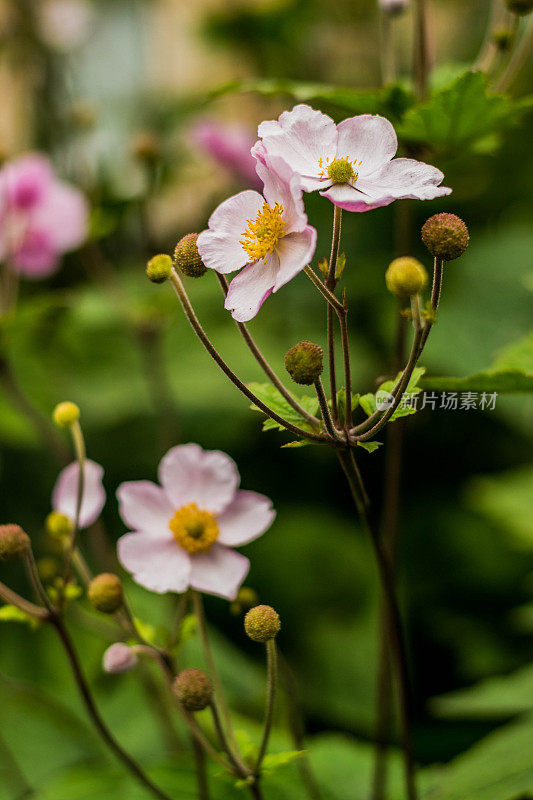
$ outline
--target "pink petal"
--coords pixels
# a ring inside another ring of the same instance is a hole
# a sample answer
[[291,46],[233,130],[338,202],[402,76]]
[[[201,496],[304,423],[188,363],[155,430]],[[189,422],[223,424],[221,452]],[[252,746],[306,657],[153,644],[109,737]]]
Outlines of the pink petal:
[[[396,199],[387,194],[377,197],[371,197],[349,184],[333,184],[328,190],[320,192],[321,195],[329,199],[336,205],[346,210],[354,212],[362,212],[371,210],[388,205]],[[356,185],[359,185],[359,180]]]
[[58,254],[50,236],[47,231],[29,227],[22,242],[11,255],[11,264],[14,271],[28,279],[42,279],[56,272],[59,265]]
[[248,559],[235,551],[215,543],[208,553],[198,554],[191,558],[191,568],[190,585],[199,591],[222,597],[229,600],[235,599],[237,593],[249,570],[250,564]]
[[268,497],[251,491],[239,490],[232,502],[217,519],[220,532],[218,542],[223,545],[230,546],[236,546],[243,545],[259,537],[271,526],[276,514]]
[[233,319],[243,322],[248,321],[256,316],[263,303],[272,292],[276,283],[279,267],[279,257],[274,253],[259,261],[248,265],[231,281],[225,303],[225,308],[231,311]]
[[317,232],[314,227],[308,226],[302,232],[292,233],[284,237],[279,243],[277,249],[280,265],[273,291],[276,292],[300,272],[311,262],[316,248]]
[[451,188],[439,186],[444,178],[443,173],[435,167],[412,159],[398,158],[385,165],[375,172],[358,180],[355,187],[377,202],[381,198],[387,195],[396,199],[406,198],[428,200],[451,193]]
[[206,119],[195,125],[191,133],[192,142],[200,147],[220,164],[249,185],[260,190],[260,182],[255,171],[255,162],[250,152],[254,141],[253,132],[245,126],[237,125],[225,125],[215,120]]
[[117,642],[108,647],[105,652],[103,658],[103,668],[107,673],[114,674],[121,674],[129,671],[135,667],[138,662],[138,658],[134,650],[126,644],[121,642]]
[[57,252],[61,253],[76,249],[82,245],[88,235],[88,207],[84,195],[78,190],[60,181],[54,181],[39,207],[34,210],[31,215],[31,225],[46,231],[50,237]]
[[334,158],[337,150],[337,129],[332,119],[324,114],[304,104],[296,105],[290,112],[283,112],[277,121],[268,121],[261,124],[258,131],[267,152],[270,156],[278,156],[285,160],[294,171],[308,178],[317,178],[320,172],[319,159]]
[[235,462],[227,455],[219,451],[205,451],[196,444],[174,446],[163,458],[159,467],[159,478],[169,500],[175,509],[192,502],[196,503],[199,508],[215,513],[223,511],[232,501],[240,481],[240,477]]
[[42,202],[54,178],[51,164],[47,158],[36,153],[32,153],[13,160],[7,163],[0,172],[0,189],[1,203],[11,209],[28,211]]
[[159,593],[172,592],[182,593],[188,588],[191,568],[191,560],[189,554],[179,546],[170,533],[167,537],[140,532],[132,532],[124,535],[117,541],[117,552],[120,563],[129,572],[137,583],[152,591]]
[[[83,529],[91,525],[99,516],[105,503],[106,496],[102,481],[104,471],[102,467],[94,461],[86,460],[84,466],[84,488],[79,520],[79,527]],[[52,505],[53,509],[62,513],[74,521],[76,512],[77,497],[79,478],[79,462],[74,462],[61,471],[55,484],[52,496]]]
[[126,525],[137,531],[143,531],[147,533],[160,533],[164,536],[169,533],[169,523],[175,510],[169,501],[163,489],[150,481],[133,481],[120,484],[117,490],[117,496],[119,503],[119,512]]
[[342,158],[347,157],[351,160],[363,161],[361,165],[357,164],[356,169],[361,177],[369,174],[388,162],[394,157],[398,146],[396,133],[391,123],[383,117],[375,115],[361,115],[343,120],[337,127],[338,133],[337,157]]
[[303,230],[307,224],[307,218],[303,201],[301,179],[283,159],[265,154],[265,161],[258,160],[256,170],[264,185],[264,196],[270,206],[274,207],[277,202],[283,207],[283,217],[286,233]]
[[233,272],[248,263],[249,257],[240,243],[249,220],[254,219],[264,203],[264,199],[258,192],[247,190],[236,195],[223,202],[213,213],[209,220],[209,229],[204,231],[198,236],[197,243],[198,249],[206,267],[213,269],[222,274]]

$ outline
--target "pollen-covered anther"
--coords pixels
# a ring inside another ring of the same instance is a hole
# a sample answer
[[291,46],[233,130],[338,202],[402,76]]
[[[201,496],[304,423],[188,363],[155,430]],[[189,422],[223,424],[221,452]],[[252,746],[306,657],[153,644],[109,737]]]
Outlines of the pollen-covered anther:
[[362,164],[362,161],[349,160],[347,156],[342,158],[336,158],[329,164],[329,158],[323,159],[319,159],[319,164],[321,171],[318,178],[328,178],[335,183],[346,183],[358,180],[358,173],[355,167]]
[[243,234],[244,239],[240,243],[252,262],[257,261],[272,253],[280,240],[285,234],[285,222],[283,218],[283,206],[277,202],[273,208],[266,201],[254,220],[247,220],[248,225]]
[[169,524],[169,528],[178,544],[191,554],[209,551],[219,535],[219,528],[215,517],[212,513],[200,509],[196,503],[192,502],[176,510]]

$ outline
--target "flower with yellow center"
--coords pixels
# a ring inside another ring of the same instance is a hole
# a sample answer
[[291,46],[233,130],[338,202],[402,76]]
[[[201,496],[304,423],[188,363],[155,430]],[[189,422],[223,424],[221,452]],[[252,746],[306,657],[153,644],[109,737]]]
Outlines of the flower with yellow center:
[[207,553],[219,536],[219,530],[215,515],[199,508],[195,502],[191,502],[175,511],[173,516],[169,523],[169,527],[177,543],[189,553],[194,554],[201,552]]
[[257,261],[274,252],[276,246],[285,233],[285,223],[283,219],[283,207],[280,203],[276,203],[273,208],[266,202],[253,220],[247,220],[247,226],[242,235],[244,239],[240,242],[251,261]]
[[357,162],[356,159],[351,160],[347,157],[333,159],[330,164],[329,157],[319,159],[319,164],[320,170],[319,179],[329,178],[333,183],[342,184],[357,181],[359,175],[355,167],[362,165],[362,161]]

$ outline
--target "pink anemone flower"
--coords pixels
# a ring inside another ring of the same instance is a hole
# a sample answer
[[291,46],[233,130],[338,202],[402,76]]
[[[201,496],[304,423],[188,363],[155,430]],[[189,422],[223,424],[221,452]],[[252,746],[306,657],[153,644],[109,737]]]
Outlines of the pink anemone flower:
[[[84,529],[93,524],[99,516],[105,504],[106,496],[102,481],[104,471],[101,465],[91,460],[87,459],[84,464],[84,487],[79,519],[79,528]],[[80,471],[78,461],[72,463],[61,471],[58,477],[52,493],[52,506],[53,510],[65,515],[71,522],[75,521]]]
[[122,482],[117,491],[120,513],[124,522],[134,530],[118,540],[118,556],[123,567],[131,573],[135,581],[146,588],[159,593],[171,592],[182,593],[189,587],[233,601],[249,569],[249,560],[232,548],[243,545],[262,535],[270,526],[275,516],[271,501],[263,495],[239,489],[240,478],[236,465],[230,457],[220,451],[205,451],[196,444],[174,446],[164,457],[159,466],[160,486],[148,481]]
[[263,195],[251,190],[244,191],[223,202],[209,218],[209,229],[198,235],[197,246],[205,266],[223,274],[245,267],[231,282],[225,304],[236,321],[247,321],[255,317],[264,302],[271,293],[276,292],[308,265],[315,251],[317,234],[315,228],[309,226],[303,203],[300,179],[281,158],[266,159],[257,161],[257,173],[264,183]]
[[4,260],[16,272],[30,279],[38,279],[46,277],[57,270],[61,254],[81,246],[87,235],[88,223],[88,210],[86,200],[80,191],[57,179],[47,158],[38,154],[29,154],[7,163],[0,171],[0,260]]
[[451,189],[440,185],[444,178],[443,172],[432,166],[409,158],[394,158],[398,145],[396,133],[391,123],[383,117],[375,115],[361,115],[346,119],[337,125],[330,117],[302,103],[288,112],[282,113],[278,120],[265,121],[259,125],[258,134],[261,139],[251,151],[260,160],[270,157],[282,158],[301,178],[303,191],[318,191],[339,207],[349,211],[362,212],[388,205],[398,199],[412,199],[429,200],[452,193]]

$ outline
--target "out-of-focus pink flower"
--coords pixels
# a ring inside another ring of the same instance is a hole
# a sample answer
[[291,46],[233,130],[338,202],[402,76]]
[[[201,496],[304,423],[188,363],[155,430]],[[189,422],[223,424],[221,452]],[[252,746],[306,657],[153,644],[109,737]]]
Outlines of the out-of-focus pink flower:
[[225,305],[236,321],[247,321],[254,317],[270,294],[277,291],[300,272],[312,259],[316,245],[316,229],[308,225],[303,203],[300,179],[282,159],[265,157],[257,162],[256,170],[264,185],[263,194],[250,190],[242,192],[223,202],[209,218],[209,229],[198,235],[197,246],[205,266],[223,274],[245,267],[230,283]]
[[385,14],[394,15],[400,14],[405,11],[409,4],[409,0],[379,0],[379,4],[381,9]]
[[108,647],[103,656],[103,668],[107,673],[114,674],[119,674],[127,672],[134,668],[138,662],[138,657],[134,650],[126,644],[121,642],[118,642]]
[[[79,520],[79,528],[83,529],[88,527],[96,521],[105,505],[106,495],[102,482],[104,471],[100,465],[91,460],[86,460],[84,464],[84,488]],[[52,493],[52,509],[65,515],[73,522],[75,521],[79,476],[79,465],[77,461],[72,463],[61,471],[58,477]]]
[[148,481],[135,481],[121,484],[117,491],[120,513],[124,522],[134,530],[118,540],[118,557],[124,568],[131,572],[136,582],[155,592],[184,592],[188,587],[233,600],[249,569],[249,560],[232,548],[245,544],[262,535],[271,525],[275,514],[270,500],[263,495],[238,489],[240,478],[236,465],[230,457],[219,451],[205,451],[196,444],[175,446],[164,457],[159,466],[160,486]]
[[94,17],[94,10],[89,0],[43,0],[38,10],[39,33],[43,42],[53,49],[63,52],[68,52],[77,48],[83,43],[90,33]]
[[28,278],[39,279],[50,275],[58,268],[60,256],[65,252],[78,248],[87,236],[88,222],[88,207],[83,194],[75,188],[58,180],[48,159],[38,154],[30,154],[18,158],[4,165],[0,172],[0,260],[7,260],[11,269]]
[[251,151],[260,160],[264,160],[265,154],[283,159],[301,178],[303,191],[318,190],[336,205],[349,211],[361,212],[388,205],[398,199],[412,199],[429,200],[452,193],[451,189],[440,185],[444,177],[443,172],[432,166],[409,158],[394,158],[398,145],[395,129],[387,119],[376,115],[362,115],[346,119],[337,125],[330,117],[302,103],[288,112],[282,113],[278,120],[265,121],[259,125],[258,133],[262,140]]
[[229,124],[223,124],[214,120],[203,120],[195,125],[191,132],[191,139],[194,144],[210,155],[213,159],[246,185],[254,188],[261,189],[261,182],[256,171],[256,163],[250,152],[256,140],[254,131],[243,125]]

